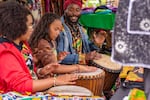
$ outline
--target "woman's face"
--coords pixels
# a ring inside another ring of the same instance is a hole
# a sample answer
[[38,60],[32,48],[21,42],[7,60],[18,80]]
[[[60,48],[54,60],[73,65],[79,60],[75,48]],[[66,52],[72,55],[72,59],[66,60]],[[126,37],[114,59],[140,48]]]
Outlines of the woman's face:
[[28,15],[27,18],[27,23],[26,21],[27,29],[25,34],[21,36],[21,41],[28,41],[33,31],[33,19],[31,15]]
[[57,19],[55,21],[54,19],[54,23],[53,21],[49,26],[49,34],[50,40],[55,40],[58,36],[62,30],[62,25],[61,20]]
[[72,4],[68,6],[65,12],[66,17],[69,21],[73,23],[77,23],[79,18],[81,14],[81,9],[79,5],[75,4]]

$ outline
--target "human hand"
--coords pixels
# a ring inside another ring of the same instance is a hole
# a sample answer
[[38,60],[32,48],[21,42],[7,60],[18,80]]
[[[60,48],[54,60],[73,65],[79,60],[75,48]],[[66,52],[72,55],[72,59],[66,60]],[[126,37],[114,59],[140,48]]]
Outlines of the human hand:
[[94,60],[98,60],[102,57],[100,53],[96,52],[95,51],[95,55],[93,59]]
[[79,72],[93,72],[97,70],[97,68],[93,66],[80,65],[77,65],[78,68],[79,66],[78,71]]
[[72,84],[73,84],[77,83],[74,81],[78,79],[78,78],[77,74],[65,74],[63,75],[58,75],[60,76],[56,77],[55,84],[58,85]]
[[101,55],[95,51],[93,51],[88,53],[87,53],[85,57],[85,60],[88,60],[86,61],[91,60],[97,60],[101,58]]
[[45,66],[41,69],[39,73],[40,75],[44,75],[46,76],[49,75],[47,76],[51,75],[49,76],[53,75],[53,72],[61,65],[57,63],[52,63],[50,64],[49,64]]
[[93,40],[95,45],[99,47],[103,44],[105,40],[105,36],[100,34],[95,35],[97,34],[93,34]]
[[57,59],[58,57],[58,61],[63,60],[69,53],[70,52],[63,51],[59,53]]
[[42,65],[46,65],[50,63],[56,63],[57,62],[57,58],[55,54],[54,54],[52,50],[47,51],[39,50],[37,54],[36,55],[37,58],[40,62],[41,60]]
[[91,37],[92,35],[91,39],[95,45],[99,47],[102,46],[102,45],[104,42],[107,36],[107,32],[104,30],[99,29],[95,29],[92,33],[91,31]]

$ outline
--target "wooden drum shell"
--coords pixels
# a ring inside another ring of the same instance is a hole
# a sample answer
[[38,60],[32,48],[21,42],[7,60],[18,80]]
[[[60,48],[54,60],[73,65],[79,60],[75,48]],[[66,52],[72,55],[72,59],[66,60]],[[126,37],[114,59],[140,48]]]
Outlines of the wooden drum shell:
[[105,76],[105,72],[104,71],[100,69],[101,71],[102,72],[97,75],[89,75],[85,76],[87,75],[82,76],[84,75],[79,75],[79,79],[77,80],[76,85],[84,87],[88,89],[92,92],[94,92],[92,93],[96,96],[102,96],[103,90],[104,80]]
[[[104,70],[105,72],[105,77],[103,91],[105,92],[106,91],[110,91],[112,87],[115,83],[115,82],[118,77],[120,73],[122,68],[120,67],[122,66],[111,61],[110,57],[108,55],[102,54],[102,58],[98,59],[100,60],[95,60],[91,62],[91,65],[96,66],[98,68],[100,68]],[[105,65],[109,65],[110,66],[107,66]],[[103,59],[104,56],[105,59]],[[103,63],[105,64],[102,64]],[[110,62],[110,65],[109,64]]]

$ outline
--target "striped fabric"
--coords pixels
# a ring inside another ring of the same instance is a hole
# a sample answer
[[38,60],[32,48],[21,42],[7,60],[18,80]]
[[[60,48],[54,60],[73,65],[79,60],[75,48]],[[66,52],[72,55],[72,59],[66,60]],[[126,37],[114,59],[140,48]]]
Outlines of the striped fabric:
[[41,4],[41,14],[43,15],[45,12],[45,0],[40,0]]
[[79,64],[86,64],[85,59],[85,54],[82,53],[82,42],[81,33],[80,33],[78,25],[74,25],[66,22],[66,23],[68,26],[71,32],[72,36],[72,45],[75,50],[76,50],[77,54],[79,54]]

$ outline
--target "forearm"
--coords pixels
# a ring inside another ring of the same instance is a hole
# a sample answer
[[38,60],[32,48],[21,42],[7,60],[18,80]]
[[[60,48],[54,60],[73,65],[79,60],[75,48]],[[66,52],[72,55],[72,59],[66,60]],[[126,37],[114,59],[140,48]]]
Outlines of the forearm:
[[33,80],[33,91],[32,92],[42,91],[47,89],[53,86],[54,84],[54,78],[46,78],[48,79],[35,80]]
[[71,73],[77,71],[78,71],[78,65],[60,65],[55,71],[54,73]]

